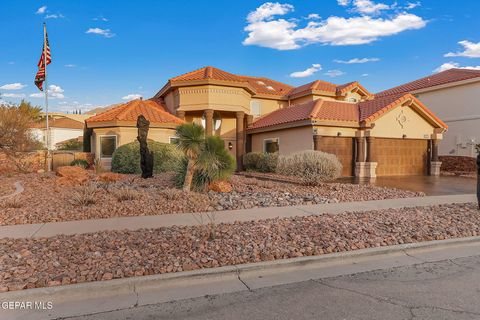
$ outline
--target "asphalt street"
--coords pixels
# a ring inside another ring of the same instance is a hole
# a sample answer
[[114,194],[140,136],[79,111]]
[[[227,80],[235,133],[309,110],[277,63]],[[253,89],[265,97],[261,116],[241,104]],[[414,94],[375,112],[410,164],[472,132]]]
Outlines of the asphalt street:
[[301,319],[344,320],[363,319],[367,320],[426,319],[450,319],[454,320],[473,319],[480,319],[480,255],[467,257],[368,272],[344,276],[314,280],[247,291],[205,297],[139,307],[87,316],[72,318],[78,320],[114,320],[129,319],[133,320],[180,319],[203,320],[212,319],[279,320]]

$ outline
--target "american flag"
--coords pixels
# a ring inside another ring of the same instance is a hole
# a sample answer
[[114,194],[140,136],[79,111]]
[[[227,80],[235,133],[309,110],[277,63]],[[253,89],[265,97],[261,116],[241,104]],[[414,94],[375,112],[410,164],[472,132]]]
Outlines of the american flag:
[[[43,83],[45,80],[46,75],[45,68],[46,70],[45,61],[47,65],[51,63],[51,53],[48,40],[48,36],[46,32],[45,30],[45,32],[44,43],[41,56],[39,61],[38,64],[38,69],[37,73],[35,77],[35,85],[40,89],[38,90],[43,91]],[[46,58],[45,56],[46,53]]]

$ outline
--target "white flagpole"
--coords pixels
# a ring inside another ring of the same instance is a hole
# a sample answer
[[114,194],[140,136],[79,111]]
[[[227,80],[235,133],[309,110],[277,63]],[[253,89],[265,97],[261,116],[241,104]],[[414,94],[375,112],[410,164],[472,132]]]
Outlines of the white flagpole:
[[43,60],[45,71],[45,100],[46,122],[46,136],[47,158],[47,171],[51,171],[51,156],[50,152],[51,148],[50,143],[50,130],[49,123],[48,100],[48,93],[47,70],[47,40],[46,23],[44,23],[44,35],[43,56]]

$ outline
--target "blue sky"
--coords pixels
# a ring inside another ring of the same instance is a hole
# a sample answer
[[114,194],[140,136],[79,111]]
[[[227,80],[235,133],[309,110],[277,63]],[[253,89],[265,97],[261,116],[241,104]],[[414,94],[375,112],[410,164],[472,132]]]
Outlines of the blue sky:
[[151,97],[172,77],[210,64],[233,73],[267,77],[297,86],[318,79],[339,83],[359,80],[369,91],[376,92],[430,74],[439,68],[480,66],[480,35],[477,15],[480,10],[480,1],[466,0],[448,1],[428,0],[420,1],[322,0],[269,2],[263,1],[72,1],[28,1],[2,0],[2,17],[0,21],[0,38],[2,42],[0,53],[0,93],[5,101],[18,102],[22,97],[43,107],[43,100],[33,82],[42,45],[42,23],[46,20],[53,60],[48,69],[49,85],[53,85],[50,103],[53,110],[62,111],[82,110],[121,102],[138,95]]

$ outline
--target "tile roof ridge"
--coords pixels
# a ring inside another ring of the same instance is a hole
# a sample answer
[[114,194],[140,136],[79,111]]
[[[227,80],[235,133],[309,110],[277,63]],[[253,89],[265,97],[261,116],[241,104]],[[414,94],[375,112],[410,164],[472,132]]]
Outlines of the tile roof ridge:
[[203,69],[208,68],[205,66],[200,68],[199,68],[192,71],[187,72],[171,78],[170,77],[169,81],[174,80],[172,81],[176,81],[176,79],[189,75],[193,74],[202,70]]
[[309,117],[311,118],[315,118],[318,113],[322,107],[324,103],[325,100],[324,100],[320,98],[319,99],[312,101],[314,102],[313,105],[312,111],[310,113]]
[[136,99],[131,101],[130,101],[125,104],[125,108],[121,111],[115,116],[116,119],[120,119],[123,116],[129,112],[132,107],[136,107],[138,105],[137,101],[141,101],[143,100]]

